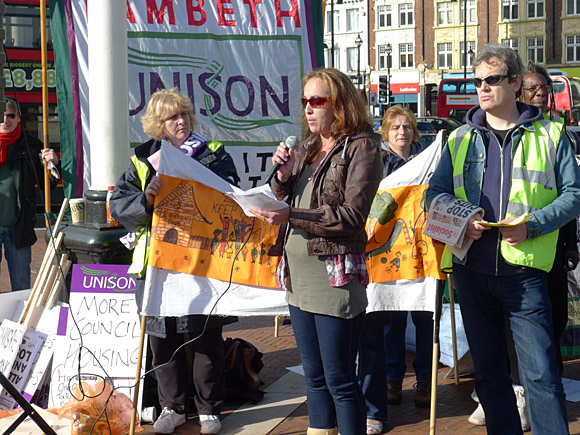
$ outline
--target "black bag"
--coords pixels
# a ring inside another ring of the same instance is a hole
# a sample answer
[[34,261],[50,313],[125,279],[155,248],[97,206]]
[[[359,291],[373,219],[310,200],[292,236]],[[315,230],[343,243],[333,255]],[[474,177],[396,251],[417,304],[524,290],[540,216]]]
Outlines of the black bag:
[[260,379],[257,374],[263,367],[262,357],[263,355],[256,347],[247,341],[240,338],[226,338],[224,343],[225,359],[225,372],[227,392],[229,399],[237,398],[248,399],[253,403],[258,403],[263,397],[265,393],[258,388],[264,383]]

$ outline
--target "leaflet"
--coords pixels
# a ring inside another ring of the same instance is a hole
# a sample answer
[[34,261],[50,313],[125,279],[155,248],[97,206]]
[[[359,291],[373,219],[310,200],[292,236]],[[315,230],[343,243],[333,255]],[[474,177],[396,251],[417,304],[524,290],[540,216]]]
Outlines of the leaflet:
[[482,208],[474,205],[467,201],[459,199],[448,193],[444,193],[437,196],[432,203],[428,215],[425,227],[424,234],[442,242],[446,244],[457,258],[463,259],[472,244],[473,240],[464,238],[468,222],[471,216],[480,213],[482,217],[484,213]]

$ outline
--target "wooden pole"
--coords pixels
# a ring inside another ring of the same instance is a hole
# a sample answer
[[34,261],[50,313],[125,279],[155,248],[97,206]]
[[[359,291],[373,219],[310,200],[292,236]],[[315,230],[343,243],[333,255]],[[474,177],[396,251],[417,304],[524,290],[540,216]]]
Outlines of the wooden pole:
[[436,420],[437,398],[438,370],[440,342],[439,338],[440,322],[442,311],[442,307],[445,284],[445,280],[438,280],[436,284],[436,301],[434,315],[433,343],[432,362],[432,369],[431,380],[432,384],[431,391],[430,418],[430,435],[434,435],[436,431]]
[[129,435],[135,435],[136,421],[138,404],[140,385],[141,370],[143,353],[144,344],[146,329],[146,316],[141,316],[141,329],[138,356],[137,366],[135,380],[135,388],[133,398],[133,405],[130,426],[130,430]]
[[452,338],[453,358],[454,364],[454,372],[455,384],[458,385],[459,383],[459,372],[458,367],[459,361],[457,356],[458,352],[457,347],[457,341],[456,330],[454,302],[454,282],[451,274],[448,275],[449,289],[450,313],[451,326]]
[[[46,0],[40,0],[41,43],[41,56],[42,78],[42,92],[43,124],[43,140],[44,148],[46,149],[50,148],[48,125],[48,92],[47,69],[47,54],[46,23],[47,19],[46,12]],[[51,212],[50,176],[50,173],[45,163],[44,174],[44,187],[45,209],[46,214],[45,219],[46,228],[48,229],[51,225],[49,215]]]

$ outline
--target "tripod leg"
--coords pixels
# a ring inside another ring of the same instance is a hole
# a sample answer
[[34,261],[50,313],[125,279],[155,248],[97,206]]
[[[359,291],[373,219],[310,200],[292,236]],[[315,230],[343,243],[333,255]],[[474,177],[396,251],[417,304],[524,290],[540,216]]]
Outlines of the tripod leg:
[[[32,419],[41,430],[43,430],[46,435],[57,435],[56,433],[36,411],[32,406],[2,373],[0,371],[0,385],[13,397],[23,410],[23,414],[24,418],[20,421],[17,420],[18,426],[28,415]],[[10,433],[10,431],[4,433]]]

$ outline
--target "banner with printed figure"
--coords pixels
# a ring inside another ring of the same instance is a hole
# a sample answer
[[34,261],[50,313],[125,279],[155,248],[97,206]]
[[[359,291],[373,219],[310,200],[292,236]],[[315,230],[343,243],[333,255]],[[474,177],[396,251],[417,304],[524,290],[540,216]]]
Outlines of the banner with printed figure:
[[272,315],[287,314],[288,306],[285,300],[285,292],[276,287],[275,274],[280,258],[268,256],[268,250],[275,242],[280,226],[271,226],[257,219],[245,215],[241,207],[225,195],[240,191],[195,160],[186,156],[181,150],[171,146],[162,146],[158,171],[163,184],[155,202],[150,242],[149,260],[146,275],[142,314],[150,316],[179,316],[191,314],[247,315]]
[[241,207],[221,192],[199,182],[172,177],[160,174],[163,184],[157,196],[152,225],[149,266],[210,278],[226,280],[232,275],[232,281],[237,283],[276,288],[276,269],[280,258],[267,256],[269,248],[275,243],[278,233],[279,227],[270,225],[260,220],[246,216]]
[[435,311],[435,287],[437,279],[446,279],[446,275],[440,272],[439,262],[445,245],[423,234],[427,216],[422,205],[424,192],[428,186],[428,180],[435,169],[441,154],[443,137],[440,133],[435,142],[401,168],[384,179],[380,184],[368,217],[367,226],[368,242],[366,252],[370,283],[367,289],[369,304],[367,312],[387,310],[405,311],[412,310],[420,310]]

